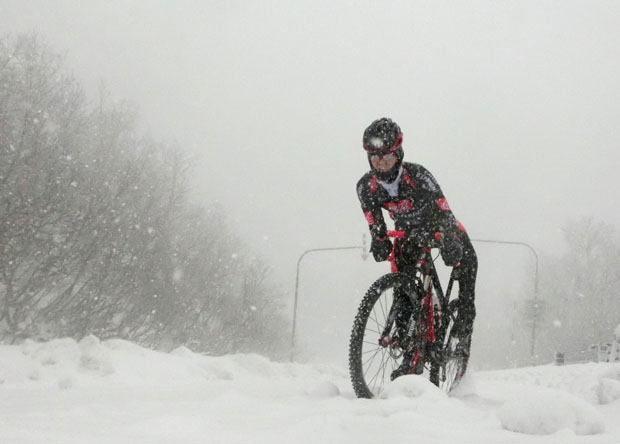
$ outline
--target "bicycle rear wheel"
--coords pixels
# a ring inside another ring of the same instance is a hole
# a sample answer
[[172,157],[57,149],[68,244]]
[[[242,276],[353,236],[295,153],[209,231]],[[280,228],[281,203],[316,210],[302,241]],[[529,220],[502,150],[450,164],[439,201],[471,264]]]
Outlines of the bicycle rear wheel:
[[[360,304],[354,323],[351,335],[349,349],[349,368],[352,385],[357,396],[361,398],[371,398],[376,396],[384,390],[386,382],[390,380],[390,374],[400,365],[406,344],[403,332],[398,332],[394,314],[398,308],[394,306],[395,300],[402,303],[402,297],[416,292],[416,281],[408,275],[401,273],[390,273],[379,278],[369,289]],[[416,318],[416,309],[419,313],[419,305],[413,307],[412,318]],[[380,343],[383,337],[384,341]]]

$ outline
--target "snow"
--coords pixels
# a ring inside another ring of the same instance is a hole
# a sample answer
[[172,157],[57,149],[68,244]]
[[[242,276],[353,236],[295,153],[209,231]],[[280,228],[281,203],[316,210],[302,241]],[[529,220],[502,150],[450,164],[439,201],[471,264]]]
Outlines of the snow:
[[378,137],[372,137],[369,141],[369,142],[372,146],[376,148],[380,148],[383,147],[384,143],[383,139],[382,139]]
[[459,387],[449,396],[421,377],[413,375],[402,377],[390,384],[378,399],[366,400],[355,399],[346,370],[328,365],[273,362],[259,355],[203,356],[183,347],[168,353],[153,351],[123,340],[101,341],[92,335],[78,341],[63,339],[42,343],[27,341],[20,345],[0,345],[0,443],[59,443],[65,444],[150,443],[366,443],[418,441],[428,443],[620,443],[620,364],[593,363],[558,366],[553,365],[467,374]]
[[534,388],[525,390],[513,398],[508,400],[498,411],[498,416],[502,425],[505,429],[523,433],[536,434],[551,434],[564,429],[569,429],[580,435],[598,434],[604,431],[604,421],[601,414],[589,403],[576,397],[558,390]]

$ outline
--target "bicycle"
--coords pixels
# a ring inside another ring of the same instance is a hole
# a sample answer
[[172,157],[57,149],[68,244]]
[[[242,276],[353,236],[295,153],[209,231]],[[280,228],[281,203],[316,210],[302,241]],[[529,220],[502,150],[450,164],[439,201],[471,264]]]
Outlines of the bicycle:
[[[466,371],[469,358],[470,339],[460,341],[452,332],[458,309],[456,298],[450,302],[450,295],[454,281],[458,276],[458,266],[452,268],[445,295],[434,264],[431,249],[441,247],[441,235],[424,235],[417,238],[420,254],[415,263],[415,272],[411,274],[398,271],[395,258],[395,248],[398,238],[404,238],[404,231],[388,231],[388,236],[394,239],[390,256],[391,272],[382,276],[371,285],[360,304],[354,322],[349,345],[349,371],[354,390],[358,398],[373,398],[384,390],[387,380],[395,370],[401,368],[402,359],[410,359],[410,374],[421,374],[447,393],[458,385]],[[403,305],[406,300],[410,302],[410,306]]]

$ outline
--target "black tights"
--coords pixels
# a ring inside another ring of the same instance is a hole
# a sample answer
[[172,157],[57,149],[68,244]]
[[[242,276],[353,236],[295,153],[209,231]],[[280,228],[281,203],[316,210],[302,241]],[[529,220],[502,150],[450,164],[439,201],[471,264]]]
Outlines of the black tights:
[[[463,256],[460,262],[458,282],[459,287],[457,328],[463,334],[471,334],[473,330],[473,323],[476,315],[475,302],[475,284],[478,265],[476,253],[467,234],[459,233],[463,248]],[[414,250],[407,256],[400,253],[401,249],[397,248],[396,259],[397,267],[399,271],[408,272],[413,274],[415,270],[415,263],[420,255],[420,250]],[[397,327],[404,328],[412,310],[408,299],[403,295],[396,294],[395,297],[399,300],[398,303],[402,305],[396,320]]]

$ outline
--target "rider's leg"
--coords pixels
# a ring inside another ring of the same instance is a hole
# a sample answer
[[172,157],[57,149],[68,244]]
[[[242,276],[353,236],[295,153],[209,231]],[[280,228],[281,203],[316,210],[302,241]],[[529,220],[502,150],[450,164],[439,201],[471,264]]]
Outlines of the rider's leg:
[[397,310],[395,322],[398,334],[402,338],[406,333],[406,329],[413,310],[409,297],[402,289],[396,289],[395,292],[395,304],[397,304]]
[[[395,300],[399,303],[396,321],[396,325],[398,333],[401,338],[405,337],[407,328],[413,311],[413,307],[409,295],[401,288],[395,291]],[[402,359],[400,366],[393,371],[390,376],[391,380],[403,375],[412,373],[412,364],[414,356],[414,351],[409,349],[408,344],[405,342]],[[397,251],[395,255],[396,263],[399,272],[404,272],[415,276],[415,259],[403,256],[398,244]]]
[[465,338],[471,336],[473,329],[473,325],[476,314],[475,303],[475,285],[478,263],[475,251],[468,236],[464,232],[461,239],[463,243],[463,255],[460,266],[459,287],[458,310],[457,318],[454,328],[454,333],[461,338]]
[[[396,320],[396,325],[399,330],[399,333],[406,328],[413,309],[409,296],[405,290],[412,290],[410,289],[399,288],[395,290],[395,301],[398,305],[398,312]],[[402,244],[401,240],[398,240],[395,249],[395,259],[398,272],[407,273],[413,275],[415,274],[415,260],[402,254]]]

